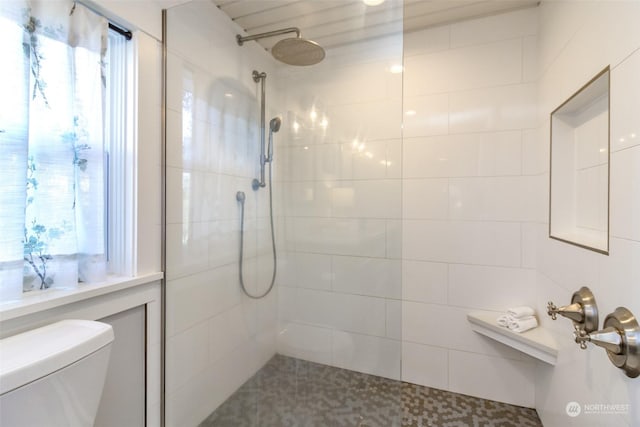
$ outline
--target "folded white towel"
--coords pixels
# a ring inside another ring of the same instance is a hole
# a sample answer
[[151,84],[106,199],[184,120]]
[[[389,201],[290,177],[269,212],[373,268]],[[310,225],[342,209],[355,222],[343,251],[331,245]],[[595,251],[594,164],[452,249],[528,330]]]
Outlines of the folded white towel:
[[517,307],[509,308],[507,312],[508,315],[516,319],[519,319],[529,317],[534,315],[536,311],[532,308],[527,306],[519,306]]
[[533,316],[517,319],[512,318],[508,324],[508,329],[518,333],[521,333],[534,328],[538,326],[537,319]]
[[503,314],[497,318],[497,323],[499,326],[507,328],[509,323],[510,322],[512,318],[507,314]]

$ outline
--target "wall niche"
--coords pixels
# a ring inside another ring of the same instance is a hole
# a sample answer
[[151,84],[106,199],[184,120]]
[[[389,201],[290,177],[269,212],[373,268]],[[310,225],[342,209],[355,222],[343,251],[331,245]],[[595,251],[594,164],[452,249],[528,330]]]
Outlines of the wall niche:
[[610,70],[608,66],[551,113],[550,202],[549,237],[608,255],[609,246],[609,117]]

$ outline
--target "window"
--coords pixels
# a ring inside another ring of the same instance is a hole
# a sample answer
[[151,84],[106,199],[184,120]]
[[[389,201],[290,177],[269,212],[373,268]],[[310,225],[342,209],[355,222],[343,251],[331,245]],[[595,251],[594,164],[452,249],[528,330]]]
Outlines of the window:
[[80,282],[96,282],[104,280],[108,272],[120,274],[129,272],[129,263],[122,260],[130,254],[122,249],[125,233],[126,180],[122,179],[127,163],[128,116],[132,105],[127,83],[130,79],[129,53],[124,36],[110,31],[107,20],[77,2],[25,1],[0,2],[0,54],[10,66],[3,67],[0,83],[0,193],[0,298],[6,300],[23,292],[58,287],[71,287]]

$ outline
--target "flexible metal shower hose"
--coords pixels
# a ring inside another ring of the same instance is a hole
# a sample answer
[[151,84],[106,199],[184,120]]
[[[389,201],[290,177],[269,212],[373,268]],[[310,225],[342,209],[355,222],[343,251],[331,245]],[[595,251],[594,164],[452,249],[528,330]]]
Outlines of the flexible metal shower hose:
[[239,278],[242,290],[249,297],[255,299],[260,299],[269,294],[273,287],[275,282],[277,267],[277,255],[276,251],[274,227],[272,193],[272,169],[271,162],[269,162],[269,172],[268,181],[269,187],[269,201],[270,223],[273,258],[273,273],[270,285],[266,291],[259,295],[252,295],[246,288],[243,276],[243,262],[244,218],[245,199],[243,193],[242,197],[236,197],[241,204],[241,216],[240,239],[239,271]]

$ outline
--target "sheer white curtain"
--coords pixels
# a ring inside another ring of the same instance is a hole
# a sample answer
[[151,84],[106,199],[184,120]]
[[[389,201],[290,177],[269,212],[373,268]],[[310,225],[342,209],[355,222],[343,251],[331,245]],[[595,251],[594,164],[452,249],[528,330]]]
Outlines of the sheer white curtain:
[[19,292],[59,287],[74,287],[80,281],[92,282],[102,280],[105,275],[104,119],[105,65],[108,25],[107,21],[81,5],[70,1],[32,0],[32,1],[0,1],[0,57],[4,58],[0,81],[0,177],[0,296],[4,299],[19,296]]

